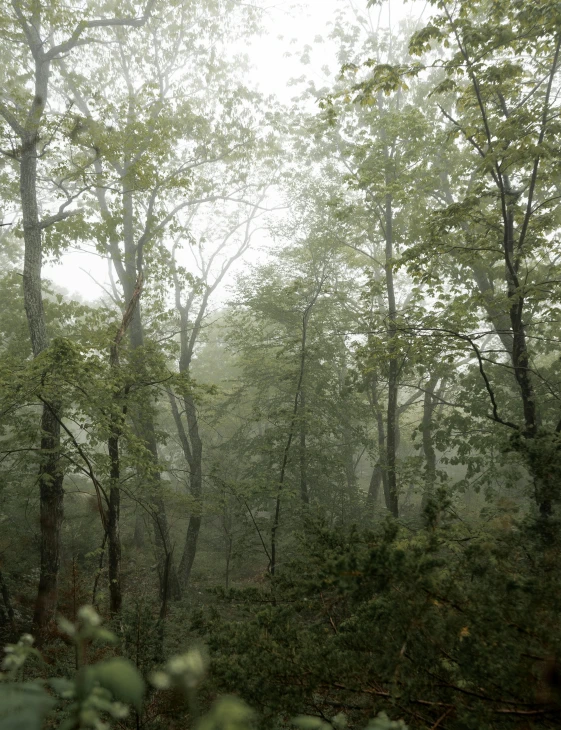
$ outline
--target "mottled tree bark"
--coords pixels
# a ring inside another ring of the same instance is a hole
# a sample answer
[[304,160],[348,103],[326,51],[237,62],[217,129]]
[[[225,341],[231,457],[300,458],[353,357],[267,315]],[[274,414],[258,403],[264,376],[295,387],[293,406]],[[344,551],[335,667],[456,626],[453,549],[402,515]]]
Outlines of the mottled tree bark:
[[[24,260],[23,283],[25,309],[34,358],[49,346],[42,296],[42,229],[38,211],[37,188],[38,133],[47,98],[50,64],[46,59],[43,50],[32,41],[31,48],[35,61],[35,94],[25,128],[21,133],[20,188],[24,242]],[[56,402],[44,403],[41,421],[40,463],[39,472],[40,510],[40,573],[33,622],[39,631],[55,618],[58,593],[58,577],[60,562],[60,535],[63,518],[63,472],[60,460],[60,407]]]
[[396,518],[399,514],[396,463],[397,458],[398,396],[399,384],[398,380],[399,366],[395,340],[396,334],[396,319],[397,315],[393,271],[393,212],[391,195],[387,193],[385,204],[385,264],[386,290],[388,301],[388,347],[389,353],[388,376],[388,392],[386,430],[386,464],[387,480],[386,507]]

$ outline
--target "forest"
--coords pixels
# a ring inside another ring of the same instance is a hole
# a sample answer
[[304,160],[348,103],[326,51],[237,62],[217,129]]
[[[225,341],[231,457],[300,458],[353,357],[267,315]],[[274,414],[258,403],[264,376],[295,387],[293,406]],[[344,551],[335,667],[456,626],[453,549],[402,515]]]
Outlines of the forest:
[[[0,0],[0,648],[0,730],[125,730],[537,730],[561,726],[561,4],[555,0],[310,0],[311,17],[300,4],[247,0]],[[290,72],[279,87],[281,51]]]

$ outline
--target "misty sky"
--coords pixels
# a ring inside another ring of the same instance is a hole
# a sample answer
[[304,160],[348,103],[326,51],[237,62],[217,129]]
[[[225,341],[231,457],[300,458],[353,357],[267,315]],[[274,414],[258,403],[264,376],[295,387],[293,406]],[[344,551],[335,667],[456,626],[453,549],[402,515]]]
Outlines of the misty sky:
[[[264,33],[239,49],[248,54],[253,68],[253,82],[262,93],[275,95],[282,103],[288,104],[298,91],[289,83],[290,79],[304,75],[320,88],[327,80],[322,68],[328,66],[332,74],[338,70],[333,47],[327,40],[337,9],[349,14],[350,23],[355,13],[366,13],[366,0],[303,0],[297,3],[292,0],[281,0],[267,5],[267,0],[262,0],[266,9]],[[44,275],[73,295],[92,300],[101,296],[103,291],[96,281],[105,286],[108,282],[107,262],[101,257],[91,252],[72,251],[66,254],[58,265],[45,265]],[[380,13],[380,25],[387,26],[390,21],[392,25],[409,15],[418,18],[427,12],[427,3],[419,0],[407,2],[400,0],[388,0],[381,11],[376,10],[376,22]],[[301,52],[306,45],[314,46],[310,64],[304,65],[300,62]],[[319,35],[327,41],[320,44],[313,43]],[[250,251],[246,256],[246,260],[253,258]],[[237,268],[244,265],[240,261]],[[222,292],[219,299],[226,296]],[[253,259],[258,255],[256,249]]]

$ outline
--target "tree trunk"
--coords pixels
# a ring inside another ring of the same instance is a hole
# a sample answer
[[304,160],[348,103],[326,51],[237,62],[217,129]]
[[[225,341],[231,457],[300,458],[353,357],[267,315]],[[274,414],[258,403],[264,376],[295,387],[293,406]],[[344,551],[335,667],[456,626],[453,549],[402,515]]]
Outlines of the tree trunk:
[[9,590],[4,578],[2,571],[0,569],[0,594],[2,597],[5,609],[5,615],[8,622],[12,631],[15,630],[15,615],[11,601]]
[[108,570],[110,601],[110,614],[114,616],[120,613],[122,605],[121,574],[120,510],[120,464],[119,443],[121,428],[117,414],[113,414],[111,428],[111,432],[108,442],[108,450],[110,461],[110,488],[108,506],[107,526],[106,526],[108,542]]
[[300,473],[300,494],[303,505],[309,505],[308,481],[307,466],[307,446],[306,442],[307,434],[307,424],[306,401],[304,385],[301,386],[300,393],[300,446],[299,451]]
[[421,424],[423,450],[425,461],[424,488],[422,498],[422,508],[424,508],[433,493],[436,479],[436,453],[434,447],[432,435],[432,423],[435,406],[434,392],[438,381],[438,377],[434,375],[428,381],[424,395],[422,425]]
[[307,335],[309,318],[313,307],[320,293],[323,283],[322,279],[311,301],[304,311],[302,319],[302,331],[300,347],[300,364],[298,380],[287,441],[283,453],[275,502],[275,508],[271,533],[271,544],[269,569],[271,576],[275,574],[277,559],[277,534],[280,523],[281,495],[283,490],[290,449],[294,434],[299,408],[301,404],[301,398],[304,379],[307,349]]
[[198,418],[195,401],[189,394],[183,400],[187,421],[190,444],[190,461],[188,460],[190,471],[190,493],[195,501],[195,505],[190,517],[183,552],[180,563],[179,572],[181,584],[185,587],[190,580],[192,569],[196,554],[199,534],[202,521],[202,464],[203,446],[199,431]]
[[191,514],[189,521],[183,552],[179,568],[179,573],[182,585],[187,586],[191,576],[192,569],[196,555],[199,534],[202,521],[202,516],[198,514]]
[[391,195],[387,193],[385,207],[385,236],[386,240],[385,255],[386,288],[388,300],[388,336],[389,364],[388,382],[386,457],[387,482],[386,507],[396,518],[399,514],[396,464],[397,446],[397,427],[399,362],[397,356],[395,339],[396,335],[396,305],[393,272],[393,215]]
[[[41,422],[41,446],[39,474],[40,506],[40,575],[33,622],[39,631],[55,618],[58,593],[58,576],[60,561],[60,536],[63,518],[63,474],[60,462],[60,410],[58,404],[44,402]],[[36,191],[37,171],[37,133],[34,129],[22,136],[22,154],[20,162],[20,192],[22,209],[24,240],[24,260],[23,283],[25,308],[34,358],[48,347],[48,341],[42,296],[42,239]],[[48,71],[48,66],[37,70],[37,96],[41,91],[45,96],[36,104],[44,109]],[[36,114],[40,115],[41,109],[37,109]]]
[[43,435],[41,439],[41,463],[39,475],[40,499],[40,570],[38,590],[33,620],[33,624],[40,631],[55,619],[58,594],[58,578],[60,563],[60,538],[63,519],[63,474],[59,460],[60,438],[60,427],[58,414],[54,407],[44,404],[41,425]]
[[[122,431],[123,421],[127,413],[127,405],[126,401],[130,387],[127,383],[124,388],[119,388],[114,392],[113,399],[114,410],[111,415],[110,435],[108,441],[108,450],[110,461],[110,489],[106,530],[109,544],[108,552],[109,556],[108,567],[110,599],[110,612],[112,616],[119,614],[122,606],[121,569],[120,511],[120,439]],[[119,347],[139,304],[143,283],[141,273],[137,278],[135,287],[123,316],[121,324],[116,334],[110,350],[110,365],[116,384],[120,364]]]
[[[110,602],[110,612],[112,616],[119,614],[122,606],[121,573],[121,549],[119,521],[120,517],[120,491],[118,486],[119,474],[112,469],[112,474],[111,478],[112,484],[109,497],[108,521],[107,525],[109,546],[108,551],[108,567]],[[116,439],[110,455],[111,460],[115,459],[118,465],[118,441]]]
[[374,468],[370,482],[368,496],[368,501],[373,504],[378,503],[380,487],[382,484],[385,501],[387,501],[388,488],[387,479],[387,471],[385,467],[385,457],[386,449],[385,442],[386,438],[384,418],[378,403],[376,383],[373,380],[369,392],[369,400],[375,414],[377,427],[378,460]]
[[368,501],[373,505],[377,504],[379,500],[380,487],[382,484],[382,476],[383,472],[379,460],[374,466],[369,484],[369,488],[367,498]]
[[[161,496],[162,489],[160,472],[157,467],[159,461],[155,425],[149,405],[142,400],[136,412],[136,423],[138,434],[145,444],[150,463],[148,479],[153,489],[153,493],[150,498],[154,539],[158,564],[159,583],[161,594],[165,582],[171,598],[178,599],[180,595],[180,588],[176,570],[171,559],[172,551],[165,504]],[[129,185],[126,173],[122,183],[124,253],[124,263],[119,259],[115,265],[124,293],[126,301],[131,301],[134,295],[134,287],[138,276],[143,273],[137,244],[135,243],[133,187]],[[144,342],[141,307],[139,302],[134,310],[130,323],[129,337],[132,350],[142,349]],[[119,252],[111,247],[112,255]],[[168,579],[163,581],[167,570]],[[129,163],[125,163],[126,170]]]

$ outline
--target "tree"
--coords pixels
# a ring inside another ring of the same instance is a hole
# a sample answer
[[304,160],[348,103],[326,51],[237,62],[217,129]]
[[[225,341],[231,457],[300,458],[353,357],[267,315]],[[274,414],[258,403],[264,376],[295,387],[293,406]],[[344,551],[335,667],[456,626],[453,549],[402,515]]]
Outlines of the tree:
[[[149,24],[142,46],[115,30],[115,46],[108,60],[105,48],[95,56],[95,74],[77,69],[64,72],[71,98],[81,114],[76,118],[76,142],[95,151],[95,196],[91,207],[94,217],[86,234],[96,238],[99,251],[110,260],[121,289],[113,288],[116,301],[131,302],[137,277],[142,276],[147,292],[143,300],[148,309],[152,287],[152,301],[161,302],[167,279],[173,280],[172,241],[188,236],[193,217],[204,204],[240,196],[247,174],[238,166],[250,159],[254,140],[253,119],[247,115],[247,103],[258,100],[230,71],[228,59],[215,56],[235,31],[221,25],[223,9],[210,4],[194,8],[181,2],[175,8],[166,8]],[[139,403],[134,418],[149,459],[142,476],[151,486],[154,539],[159,562],[160,592],[164,592],[165,566],[170,562],[169,591],[177,599],[181,588],[172,561],[173,545],[162,492],[156,421],[150,402]],[[140,369],[150,346],[141,308],[137,307],[130,322],[130,340]],[[233,2],[227,6],[230,13],[239,13],[244,30],[252,31],[253,12]],[[112,95],[103,97],[98,90],[109,73],[114,80]],[[189,571],[183,558],[180,565],[181,583]],[[216,96],[201,96],[201,89],[213,88]]]
[[[21,77],[20,71],[24,69],[24,84],[5,86],[0,104],[0,115],[16,141],[8,155],[19,168],[19,185],[23,235],[25,244],[23,282],[25,308],[34,357],[39,357],[49,346],[41,288],[42,250],[42,231],[72,215],[69,207],[80,192],[72,182],[62,179],[57,185],[66,196],[57,213],[41,218],[37,190],[38,160],[49,151],[51,130],[44,119],[51,89],[52,66],[57,64],[61,57],[88,42],[86,32],[110,26],[142,26],[148,18],[152,2],[143,10],[144,14],[138,17],[91,19],[65,12],[57,17],[59,8],[43,6],[39,1],[30,10],[17,0],[2,10],[3,40],[3,58],[11,57],[12,80]],[[59,561],[60,532],[63,514],[63,472],[59,457],[60,435],[60,414],[56,395],[54,400],[43,403],[41,422],[41,450],[43,455],[39,472],[39,484],[41,499],[41,560],[39,584],[34,622],[41,630],[53,619],[56,608]],[[90,17],[96,13],[89,8]]]
[[[557,227],[553,213],[557,198],[554,168],[559,150],[554,137],[558,133],[556,88],[561,44],[556,6],[546,1],[528,9],[515,2],[462,4],[452,8],[444,1],[427,27],[411,37],[410,50],[417,55],[430,50],[433,40],[452,49],[441,57],[442,78],[432,93],[443,96],[439,107],[451,141],[469,153],[456,181],[458,193],[447,194],[447,206],[434,216],[445,245],[435,248],[440,253],[459,248],[460,268],[466,260],[483,298],[483,313],[502,343],[504,352],[492,355],[481,349],[468,331],[448,333],[463,338],[476,356],[491,408],[490,418],[512,431],[512,447],[522,454],[533,480],[535,497],[541,517],[547,522],[557,501],[556,472],[559,422],[556,392],[557,376],[538,365],[541,338],[552,336],[547,320],[558,311],[557,293],[551,286],[558,276],[555,254]],[[492,381],[498,367],[507,367],[517,387],[517,404],[499,401]],[[417,249],[427,256],[428,246]],[[472,264],[475,255],[483,264]]]

